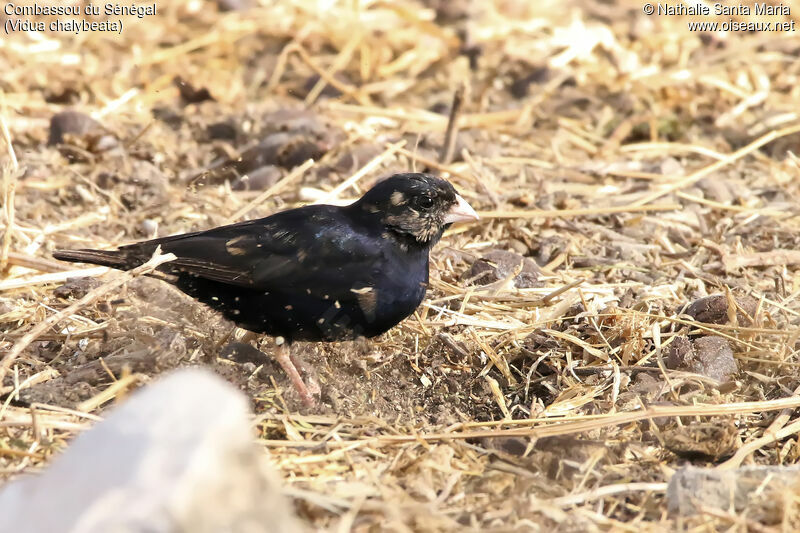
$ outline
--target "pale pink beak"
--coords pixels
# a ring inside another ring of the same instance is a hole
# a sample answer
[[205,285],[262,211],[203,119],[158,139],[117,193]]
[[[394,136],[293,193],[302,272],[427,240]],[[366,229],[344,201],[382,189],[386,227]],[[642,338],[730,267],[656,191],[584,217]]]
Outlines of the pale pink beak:
[[458,222],[478,220],[480,218],[473,208],[459,195],[456,195],[456,203],[445,215],[443,220],[445,224],[448,224]]

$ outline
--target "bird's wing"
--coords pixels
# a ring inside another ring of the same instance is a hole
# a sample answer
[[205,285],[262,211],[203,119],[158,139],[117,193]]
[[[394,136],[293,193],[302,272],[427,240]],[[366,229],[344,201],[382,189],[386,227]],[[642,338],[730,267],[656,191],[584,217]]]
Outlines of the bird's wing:
[[210,230],[149,241],[120,248],[121,252],[150,254],[160,244],[164,253],[174,253],[178,258],[166,265],[170,271],[185,273],[207,279],[254,289],[292,291],[296,290],[333,298],[339,295],[350,294],[354,284],[365,287],[380,268],[384,255],[376,245],[374,238],[357,231],[335,208],[319,209],[324,206],[279,213],[268,218],[221,227]]

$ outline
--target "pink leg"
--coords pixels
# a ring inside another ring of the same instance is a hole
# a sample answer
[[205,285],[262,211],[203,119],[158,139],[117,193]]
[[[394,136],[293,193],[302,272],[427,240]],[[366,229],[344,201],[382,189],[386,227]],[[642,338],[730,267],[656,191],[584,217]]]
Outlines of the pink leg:
[[299,371],[304,375],[308,390],[314,396],[319,396],[321,393],[321,388],[317,379],[316,374],[312,366],[305,361],[297,354],[291,354],[290,357],[292,362]]
[[286,343],[283,343],[278,346],[275,356],[276,359],[287,374],[296,390],[297,390],[304,404],[309,407],[316,405],[316,401],[304,382],[293,362],[290,356],[289,349]]

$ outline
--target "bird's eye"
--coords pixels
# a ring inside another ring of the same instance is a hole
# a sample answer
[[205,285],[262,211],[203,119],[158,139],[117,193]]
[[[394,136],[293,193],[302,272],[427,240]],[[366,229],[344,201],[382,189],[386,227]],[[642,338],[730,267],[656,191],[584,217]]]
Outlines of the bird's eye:
[[434,202],[433,198],[426,196],[419,196],[416,200],[416,204],[418,208],[425,209],[429,209],[433,206]]

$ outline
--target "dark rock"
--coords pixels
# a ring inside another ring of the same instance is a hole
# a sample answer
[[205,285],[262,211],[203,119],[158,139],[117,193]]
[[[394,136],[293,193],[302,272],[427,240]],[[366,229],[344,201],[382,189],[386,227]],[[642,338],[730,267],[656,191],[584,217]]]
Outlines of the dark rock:
[[169,106],[160,106],[152,109],[152,114],[154,118],[163,122],[172,128],[175,129],[179,128],[184,121],[184,117],[180,112]]
[[664,386],[664,381],[647,372],[640,372],[634,377],[629,389],[635,393],[650,398],[657,396],[662,390]]
[[444,115],[449,115],[450,103],[446,102],[438,102],[429,107],[429,111],[439,114]]
[[44,98],[46,102],[54,104],[69,105],[77,104],[80,100],[80,92],[72,87],[63,87],[59,89],[55,89],[50,87],[45,88]]
[[231,121],[223,121],[211,124],[207,126],[206,131],[209,139],[225,140],[230,141],[235,141],[238,135],[238,129],[235,122]]
[[703,192],[705,197],[724,204],[732,204],[739,198],[748,196],[750,193],[743,183],[739,183],[735,181],[726,179],[722,179],[718,176],[713,176],[699,181],[697,185]]
[[270,361],[270,357],[248,343],[233,341],[224,346],[220,352],[220,358],[227,359],[241,364],[248,363],[260,365]]
[[675,370],[684,367],[688,367],[690,361],[694,356],[692,344],[688,337],[682,336],[675,337],[669,347],[669,352],[666,361],[665,361],[667,368]]
[[551,336],[539,330],[536,330],[527,336],[523,341],[523,349],[535,353],[558,349],[559,345],[558,341]]
[[495,450],[502,453],[514,456],[523,457],[528,447],[530,440],[522,437],[494,437],[483,439],[484,447],[488,449]]
[[68,136],[80,138],[91,136],[102,136],[106,131],[101,124],[87,114],[73,110],[68,110],[56,114],[51,118],[49,132],[48,145],[52,146],[66,142]]
[[[725,324],[729,323],[728,305],[728,300],[725,294],[715,294],[693,301],[680,312],[689,315],[699,322],[715,324]],[[752,325],[752,319],[756,312],[758,305],[758,300],[750,296],[744,295],[736,295],[735,298],[737,304],[740,309],[736,309],[736,314],[739,325],[747,326]]]
[[[319,94],[319,97],[336,98],[342,96],[342,91],[327,83]],[[303,86],[303,91],[302,96],[306,97],[314,87],[320,80],[320,76],[315,74],[307,78]],[[345,78],[341,73],[337,73],[334,77],[337,81],[341,81],[345,84],[350,84],[350,81]]]
[[731,348],[727,340],[718,336],[705,336],[692,341],[685,337],[676,337],[671,344],[666,363],[668,368],[676,370],[681,370],[700,374],[722,382],[729,380],[739,370]]
[[510,277],[515,271],[520,271],[514,278],[514,287],[521,288],[541,287],[542,283],[538,281],[539,267],[531,258],[525,257],[513,252],[502,250],[491,250],[474,263],[464,278],[467,283],[473,285],[486,285]]
[[178,88],[180,96],[183,102],[187,104],[199,103],[205,101],[213,101],[215,100],[211,95],[207,88],[196,88],[190,83],[179,76],[178,76],[173,79],[173,84]]
[[101,285],[101,282],[95,278],[87,277],[79,277],[77,278],[68,278],[64,284],[54,289],[53,294],[57,297],[65,299],[71,298],[78,299],[83,297],[92,289]]
[[240,175],[248,173],[265,166],[272,165],[290,169],[301,164],[310,158],[318,159],[327,151],[321,144],[301,135],[295,135],[280,132],[269,135],[257,145],[245,151],[238,160],[230,161],[222,166],[234,168]]
[[549,81],[553,76],[553,72],[547,66],[535,67],[530,71],[524,73],[515,79],[509,87],[512,96],[518,99],[524,98],[530,94],[530,88],[531,84],[540,84]]

